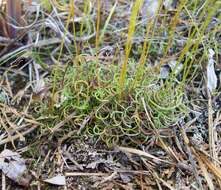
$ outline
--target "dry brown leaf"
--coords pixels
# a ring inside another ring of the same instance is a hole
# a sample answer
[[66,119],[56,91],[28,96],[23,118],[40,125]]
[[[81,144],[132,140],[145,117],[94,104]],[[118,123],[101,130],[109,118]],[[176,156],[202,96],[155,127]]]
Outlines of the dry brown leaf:
[[22,186],[29,186],[30,182],[30,174],[28,177],[27,172],[27,168],[25,164],[25,160],[16,152],[14,152],[8,149],[6,149],[2,151],[0,155],[0,168],[5,175]]
[[214,49],[209,49],[209,60],[207,66],[207,86],[208,90],[212,93],[217,87],[217,77],[215,71],[215,62],[213,58],[215,54],[216,53],[212,50]]

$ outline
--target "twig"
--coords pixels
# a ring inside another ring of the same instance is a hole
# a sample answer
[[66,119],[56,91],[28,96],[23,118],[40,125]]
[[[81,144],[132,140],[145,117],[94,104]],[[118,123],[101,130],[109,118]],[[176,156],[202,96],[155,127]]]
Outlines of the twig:
[[77,135],[81,135],[80,134],[85,127],[92,117],[92,115],[95,113],[92,112],[91,114],[84,119],[81,125],[79,131],[78,129]]
[[186,149],[186,152],[189,158],[189,160],[193,168],[193,173],[198,184],[201,190],[203,190],[204,189],[202,184],[200,180],[199,181],[199,176],[196,164],[195,165],[194,159],[192,153],[192,151],[190,151],[194,149],[191,149],[189,140],[184,129],[181,127],[180,126],[181,133],[183,137],[184,143],[186,146],[185,145]]
[[212,102],[211,95],[209,91],[209,89],[207,95],[208,93],[208,123],[209,139],[209,144],[210,154],[212,158],[214,158],[216,154],[215,143],[214,134],[215,136],[214,131],[213,119],[212,106]]
[[107,176],[110,174],[106,173],[98,172],[99,173],[94,173],[80,172],[66,172],[65,175],[66,177],[81,176]]
[[[100,185],[108,181],[112,181],[117,175],[118,174],[115,170],[110,176],[104,178],[99,184]],[[98,184],[97,183],[97,185],[98,185]]]
[[158,176],[156,172],[153,172],[153,176],[160,181],[163,185],[171,190],[175,190],[175,188],[174,188],[168,183],[164,180]]
[[71,120],[72,119],[76,116],[76,114],[74,111],[73,113],[69,115],[62,121],[55,125],[55,126],[52,130],[51,128],[51,133],[53,133],[57,132],[60,128],[64,126],[64,124]]
[[75,166],[76,164],[76,167],[82,171],[83,169],[83,167],[75,160],[73,158],[69,152],[67,151],[65,151],[64,154]]
[[[110,176],[111,173],[106,173],[100,172],[96,173],[80,172],[66,172],[65,175],[66,177],[81,176]],[[134,170],[114,170],[118,173],[130,173],[135,175],[139,175],[140,174],[150,176],[150,172],[146,171]]]

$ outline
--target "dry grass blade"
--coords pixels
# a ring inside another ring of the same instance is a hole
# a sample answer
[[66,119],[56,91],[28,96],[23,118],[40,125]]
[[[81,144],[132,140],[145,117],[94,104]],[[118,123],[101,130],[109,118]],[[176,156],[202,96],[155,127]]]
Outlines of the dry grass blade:
[[158,161],[159,162],[163,162],[168,164],[172,164],[171,162],[164,160],[163,160],[152,155],[148,153],[137,149],[125,147],[118,146],[117,148],[121,151],[127,153],[135,154],[136,155],[149,158],[153,159],[154,162]]
[[1,140],[1,141],[0,145],[1,143],[4,144],[8,142],[11,142],[14,148],[15,148],[14,141],[14,139],[11,134],[8,128],[5,123],[0,116],[0,126],[4,128],[4,129],[7,133],[7,137],[8,136],[5,140]]
[[10,131],[13,131],[11,130],[15,131],[15,132],[19,137],[21,140],[24,140],[24,136],[22,136],[22,135],[19,131],[18,129],[20,128],[17,126],[15,126],[17,125],[10,121],[10,120],[5,113],[4,109],[2,112],[2,113],[4,117],[5,121],[8,125],[10,127]]
[[210,176],[209,175],[209,174],[203,162],[199,156],[196,156],[197,159],[200,167],[207,182],[208,186],[210,190],[214,190],[214,187],[213,182]]
[[190,143],[188,136],[187,138],[186,132],[183,128],[179,128],[181,129],[181,133],[183,137],[184,143],[186,147],[187,152],[186,150],[186,152],[189,158],[189,160],[193,168],[193,173],[196,180],[201,190],[203,190],[203,186],[200,179],[199,178],[199,173],[197,169],[197,166],[194,160],[194,158],[192,152],[193,152],[192,149],[193,151],[192,146],[191,148],[189,141]]
[[162,139],[159,134],[159,133],[156,128],[151,118],[149,112],[148,114],[147,106],[143,97],[142,96],[142,100],[141,98],[143,105],[148,121],[151,123],[151,126],[156,136],[157,138],[158,136],[161,145],[164,150],[173,158],[177,161],[179,162],[179,160],[176,155],[170,147],[166,145],[166,144]]
[[153,176],[157,179],[166,187],[171,190],[175,190],[175,188],[174,188],[167,182],[158,176],[156,172],[153,172]]
[[[1,140],[0,145],[3,145],[7,143],[12,142],[12,143],[16,140],[20,138],[20,135],[19,134],[15,134],[17,135],[7,137],[6,139]],[[25,135],[29,134],[35,130],[38,126],[33,126],[31,127],[25,131],[23,132],[21,132],[22,137],[23,136],[27,136]],[[14,146],[15,148],[15,145]]]
[[29,134],[34,131],[37,127],[41,125],[41,124],[31,117],[31,116],[24,112],[18,112],[15,108],[8,106],[5,104],[0,103],[0,125],[4,130],[5,136],[4,134],[1,138],[0,145],[3,145],[7,143],[11,142],[14,148],[16,149],[16,147],[14,143],[14,141],[19,139],[22,141],[26,140],[25,139],[25,136]]
[[204,153],[200,151],[196,151],[195,149],[195,154],[199,156],[203,162],[210,170],[217,178],[217,180],[221,180],[221,168],[217,166],[211,161],[210,161]]
[[[218,154],[216,148],[217,140],[216,123],[213,119],[213,114],[212,99],[209,88],[207,91],[208,97],[208,125],[209,139],[209,143],[210,153],[211,157],[215,160],[218,160]],[[219,179],[218,181],[220,188],[221,186],[221,182]],[[217,167],[218,163],[216,161],[214,162]]]
[[80,172],[66,172],[65,175],[67,177],[82,176],[109,176],[109,174],[107,173],[100,173],[102,172],[94,173]]

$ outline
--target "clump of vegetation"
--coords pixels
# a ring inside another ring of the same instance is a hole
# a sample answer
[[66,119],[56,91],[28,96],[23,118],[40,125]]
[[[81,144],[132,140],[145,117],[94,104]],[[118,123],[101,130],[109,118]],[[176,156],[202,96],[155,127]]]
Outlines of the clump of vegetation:
[[[136,28],[140,11],[146,2],[136,0],[133,4],[130,17],[128,21],[128,32],[123,34],[127,36],[122,60],[117,60],[117,52],[120,49],[114,46],[115,54],[106,64],[100,58],[100,49],[110,42],[105,41],[105,33],[115,25],[110,22],[117,8],[115,3],[107,16],[106,20],[102,25],[101,18],[101,6],[103,5],[101,1],[97,1],[96,6],[97,15],[95,24],[91,15],[91,4],[88,2],[81,3],[76,11],[72,1],[67,4],[54,4],[60,11],[69,10],[66,20],[65,30],[62,42],[59,51],[54,55],[54,59],[57,60],[50,79],[52,86],[52,94],[46,109],[44,107],[40,109],[44,113],[49,113],[53,119],[48,125],[52,127],[60,120],[65,120],[65,118],[74,112],[76,116],[72,117],[71,126],[68,122],[66,130],[73,129],[79,129],[81,133],[103,140],[109,145],[120,143],[124,141],[137,142],[145,142],[146,138],[145,131],[150,129],[150,122],[153,123],[155,128],[162,128],[171,126],[184,118],[187,112],[187,99],[184,91],[187,79],[193,77],[195,70],[193,66],[194,57],[200,52],[195,51],[198,47],[211,17],[218,8],[214,6],[204,23],[199,26],[193,25],[191,29],[180,31],[189,36],[185,44],[180,44],[179,40],[173,38],[180,38],[180,33],[175,31],[179,24],[178,18],[180,14],[184,14],[191,19],[189,12],[186,13],[182,10],[193,9],[199,4],[190,4],[188,8],[185,0],[179,4],[173,18],[170,20],[166,17],[161,18],[159,12],[168,14],[167,10],[164,9],[166,5],[160,1],[155,5],[155,11],[142,15],[141,19],[147,19],[147,25],[143,24]],[[167,56],[178,51],[176,59],[171,71],[166,78],[162,79],[159,73],[163,64],[170,62],[170,56],[167,61]],[[79,43],[78,40],[84,38],[90,28],[94,28],[95,35],[91,43]],[[74,21],[77,11],[81,10],[86,18],[80,20],[80,23]],[[65,38],[71,35],[68,30],[73,32],[72,46],[67,47]],[[87,62],[84,58],[85,52],[79,49],[80,46],[91,54],[91,60]],[[143,35],[144,40],[139,43],[134,43],[132,38]],[[145,116],[145,105],[150,115],[150,119]],[[85,120],[85,119],[90,116],[82,131],[81,127]],[[66,56],[66,53],[73,52],[75,59],[72,55]],[[154,42],[151,39],[156,37],[160,38]],[[170,22],[170,27],[165,27],[168,22]],[[209,1],[203,7],[209,6]],[[109,40],[115,40],[112,35]],[[69,64],[62,64],[65,60]],[[198,19],[203,19],[200,15]],[[154,58],[157,63],[153,62]]]
[[[107,65],[93,61],[89,62],[83,62],[77,66],[72,64],[65,67],[57,67],[52,77],[51,82],[55,84],[55,95],[51,98],[55,98],[50,103],[54,102],[49,109],[43,110],[57,118],[57,121],[62,120],[67,116],[74,112],[76,114],[70,123],[66,127],[70,130],[76,129],[81,130],[81,134],[84,133],[90,136],[103,140],[107,145],[111,145],[125,141],[135,142],[136,143],[145,142],[148,138],[145,134],[145,130],[150,130],[149,122],[145,114],[145,110],[142,100],[143,98],[156,128],[160,128],[167,127],[177,122],[185,115],[186,111],[184,103],[185,98],[182,89],[168,88],[156,73],[152,71],[150,67],[146,67],[143,73],[143,76],[137,84],[135,88],[131,88],[135,73],[133,67],[134,61],[129,61],[128,66],[127,76],[125,80],[125,88],[123,92],[119,90],[119,65]],[[87,123],[84,129],[80,129],[83,122],[90,115],[90,119]]]

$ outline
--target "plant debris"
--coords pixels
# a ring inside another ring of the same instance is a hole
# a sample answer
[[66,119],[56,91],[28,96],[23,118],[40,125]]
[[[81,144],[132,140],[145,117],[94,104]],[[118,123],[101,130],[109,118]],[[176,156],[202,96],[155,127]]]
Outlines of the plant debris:
[[49,183],[55,185],[65,186],[66,184],[65,176],[61,175],[56,175],[58,176],[55,176],[51,178],[43,180],[44,182]]
[[215,54],[215,52],[211,49],[209,49],[209,59],[207,67],[207,88],[208,88],[210,92],[212,92],[216,89],[217,85],[217,77],[215,71],[214,59],[213,58]]
[[0,155],[0,168],[4,174],[15,182],[22,186],[26,186],[26,187],[30,185],[30,181],[31,179],[29,174],[28,176],[27,166],[26,168],[25,160],[17,153],[7,149],[6,149],[2,151]]

